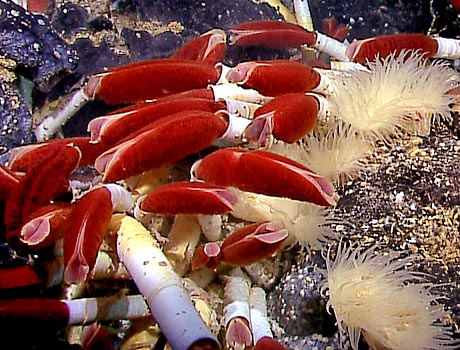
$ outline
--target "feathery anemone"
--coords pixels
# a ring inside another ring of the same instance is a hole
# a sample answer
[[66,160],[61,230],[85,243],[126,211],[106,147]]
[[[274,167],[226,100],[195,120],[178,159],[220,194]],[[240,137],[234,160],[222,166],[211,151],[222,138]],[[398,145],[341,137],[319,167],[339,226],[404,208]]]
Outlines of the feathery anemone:
[[347,329],[352,347],[357,350],[361,332],[372,349],[378,350],[399,349],[454,349],[454,343],[448,334],[447,329],[436,324],[444,315],[443,308],[435,303],[440,296],[432,294],[433,285],[425,280],[426,275],[404,269],[406,265],[412,262],[411,258],[402,258],[400,253],[386,254],[377,254],[375,246],[363,252],[355,246],[346,247],[340,244],[335,259],[331,261],[330,248],[326,257],[327,277],[320,289],[329,297],[327,305],[328,309],[332,308],[335,314],[340,333],[343,335]]
[[341,220],[333,217],[333,211],[310,203],[283,198],[274,197],[242,191],[234,189],[238,199],[233,208],[232,215],[240,219],[248,221],[278,221],[283,223],[284,227],[290,233],[285,245],[293,245],[297,243],[308,249],[320,249],[325,242],[329,242],[336,237],[335,233],[332,228],[332,224],[343,223]]
[[429,62],[419,53],[411,51],[405,51],[397,56],[391,55],[384,59],[377,59],[369,64],[369,71],[355,71],[350,74],[335,77],[334,94],[329,98],[331,112],[363,136],[372,139],[381,139],[388,140],[388,136],[404,131],[410,133],[428,134],[432,120],[449,119],[451,110],[449,105],[456,97],[448,92],[459,84],[459,78],[446,62],[440,61]]
[[355,178],[363,169],[366,165],[366,159],[374,151],[374,144],[367,141],[341,123],[329,130],[318,129],[303,137],[301,144],[293,144],[289,145],[279,142],[270,147],[270,151],[286,156],[298,162],[311,169],[316,173],[329,179],[336,184],[340,185],[347,181]]

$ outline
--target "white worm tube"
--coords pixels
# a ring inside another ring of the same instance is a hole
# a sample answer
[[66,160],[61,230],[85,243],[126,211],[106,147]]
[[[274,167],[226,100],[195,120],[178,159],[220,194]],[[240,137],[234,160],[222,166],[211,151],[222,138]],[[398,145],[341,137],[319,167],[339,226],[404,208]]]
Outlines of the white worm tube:
[[222,63],[220,62],[216,64],[215,67],[221,70],[221,73],[219,79],[216,84],[219,85],[223,84],[227,84],[229,83],[226,77],[227,75],[227,74],[232,67],[225,65]]
[[218,140],[219,141],[233,145],[239,144],[243,142],[242,137],[244,132],[247,127],[251,122],[252,120],[230,114],[225,111],[221,111],[223,117],[227,120],[228,126],[224,133]]
[[226,99],[228,100],[225,100],[227,107],[227,111],[231,114],[246,118],[252,119],[256,110],[262,106],[260,104],[242,101],[230,99]]
[[317,99],[318,103],[319,103],[318,120],[319,122],[324,123],[328,122],[330,118],[330,112],[329,103],[325,97],[321,95],[314,93],[307,93],[304,95],[308,95],[312,96]]
[[254,346],[261,338],[266,337],[273,338],[267,314],[267,308],[265,291],[259,287],[253,287],[250,291],[249,301],[250,309],[250,315],[251,325],[253,336],[253,340]]
[[134,207],[134,201],[130,193],[126,189],[119,185],[115,184],[105,184],[101,185],[109,191],[111,195],[111,199],[113,207],[113,211],[116,212],[127,211]]
[[325,74],[323,74],[321,70],[315,69],[314,69],[320,76],[320,80],[319,84],[311,91],[323,94],[327,96],[329,96],[333,94],[334,90],[333,84],[330,77]]
[[293,3],[294,7],[294,11],[297,23],[306,29],[310,31],[314,31],[313,21],[311,16],[311,12],[310,12],[308,0],[294,0]]
[[340,61],[349,61],[349,57],[346,54],[347,45],[337,40],[319,32],[316,32],[316,43],[312,47]]
[[195,349],[200,345],[205,344],[211,349],[219,349],[219,344],[195,308],[187,292],[182,285],[182,282],[161,250],[158,243],[144,227],[138,221],[126,215],[122,220],[118,233],[117,250],[120,258],[127,268],[140,291],[145,297],[153,316],[173,349]]
[[216,241],[222,238],[222,215],[208,215],[198,214],[197,217],[199,223],[203,234],[208,241]]
[[190,270],[190,265],[194,251],[199,242],[201,233],[201,227],[195,215],[180,214],[175,216],[175,219],[169,232],[167,242],[164,244],[163,249],[164,253],[169,260],[174,269],[179,276],[182,276]]
[[37,141],[44,141],[48,140],[55,135],[64,124],[85,104],[91,99],[85,92],[84,89],[80,89],[73,95],[69,101],[65,104],[63,108],[52,115],[44,119],[36,128],[35,133]]
[[435,55],[433,56],[436,58],[442,58],[454,60],[455,59],[459,59],[460,57],[460,40],[452,38],[448,38],[436,37],[432,39],[437,41],[438,45],[438,49]]
[[212,89],[214,94],[214,99],[217,101],[224,101],[230,99],[239,100],[254,103],[260,104],[264,104],[272,99],[272,98],[260,94],[257,90],[251,89],[245,89],[233,83],[225,83],[227,84],[211,85],[207,86]]
[[91,278],[92,280],[115,279],[129,279],[129,274],[124,265],[118,262],[113,260],[111,256],[107,252],[99,251],[93,271]]
[[133,295],[124,297],[116,296],[100,298],[86,298],[70,300],[65,302],[69,310],[69,325],[76,325],[98,321],[103,321],[125,319],[133,319],[145,317],[150,314],[148,307],[142,295]]
[[248,347],[252,345],[252,335],[250,327],[249,293],[250,287],[250,279],[242,273],[241,269],[232,269],[232,275],[224,276],[225,285],[224,294],[225,292],[224,309],[224,322],[226,329],[226,341],[228,345],[237,348],[239,346],[246,346]]

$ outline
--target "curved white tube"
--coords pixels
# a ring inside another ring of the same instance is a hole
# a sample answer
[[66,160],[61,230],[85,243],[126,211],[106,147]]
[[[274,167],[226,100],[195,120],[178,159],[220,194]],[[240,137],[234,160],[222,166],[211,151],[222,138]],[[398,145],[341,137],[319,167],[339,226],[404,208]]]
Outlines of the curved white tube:
[[160,248],[158,243],[139,221],[126,215],[121,221],[121,225],[118,231],[117,250],[120,259],[125,265],[140,291],[145,298],[154,318],[173,349],[192,349],[198,344],[207,344],[210,349],[220,349],[219,344],[200,316],[183,285],[181,280]]

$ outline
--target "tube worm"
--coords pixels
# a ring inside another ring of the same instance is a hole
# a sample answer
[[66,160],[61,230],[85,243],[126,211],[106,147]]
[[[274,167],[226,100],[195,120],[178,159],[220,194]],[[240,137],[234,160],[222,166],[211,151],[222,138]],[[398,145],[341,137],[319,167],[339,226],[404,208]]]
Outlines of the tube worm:
[[78,164],[78,167],[82,167],[88,165],[92,165],[95,159],[109,147],[103,143],[97,144],[91,143],[90,137],[71,137],[73,138],[56,139],[18,147],[12,149],[8,163],[8,168],[14,171],[26,172],[36,163],[40,162],[44,157],[48,157],[48,154],[54,154],[55,149],[59,149],[63,145],[72,145],[77,147],[81,152],[81,158]]
[[84,327],[80,341],[83,350],[114,350],[114,346],[108,332],[104,327],[97,323],[93,323],[89,325]]
[[[204,114],[210,114],[214,113],[215,116],[225,121],[227,127],[216,142],[227,143],[233,146],[242,143],[242,135],[245,129],[250,122],[247,118],[232,114],[225,110],[225,104],[218,102],[214,102],[210,100],[205,100],[203,101],[194,101],[198,103],[181,104],[182,108],[177,108],[178,106],[171,107],[170,110],[178,109],[179,111],[159,119],[155,120],[140,127],[137,129],[132,127],[128,128],[134,130],[129,133],[118,131],[116,135],[118,137],[122,134],[127,135],[122,139],[115,140],[110,137],[112,143],[117,142],[115,146],[133,139],[159,125],[162,121],[166,122],[167,119],[174,118],[183,114],[184,117],[192,113],[202,112]],[[120,125],[116,126],[116,129],[123,129],[124,120],[120,120]],[[233,104],[227,107],[233,108]],[[94,133],[98,133],[96,129]],[[130,115],[135,117],[135,114]],[[97,130],[98,125],[95,125]],[[245,112],[243,106],[242,110]],[[118,125],[117,121],[114,122]],[[237,111],[239,114],[240,110]]]
[[173,349],[196,349],[199,344],[203,346],[207,345],[209,349],[220,349],[219,345],[215,338],[207,327],[195,308],[190,298],[182,285],[181,280],[163,253],[158,244],[147,230],[138,222],[138,221],[127,216],[122,219],[118,232],[117,249],[119,257],[125,265],[140,291],[144,295],[154,317]]
[[0,202],[5,202],[7,199],[11,191],[16,188],[16,187],[19,183],[19,178],[22,177],[11,170],[0,164]]
[[347,46],[339,41],[335,39],[316,31],[310,31],[305,29],[298,25],[293,24],[280,21],[251,21],[251,22],[240,24],[230,29],[230,43],[235,45],[244,46],[256,46],[280,48],[287,47],[299,47],[303,45],[307,45],[336,59],[343,61],[349,61],[348,57],[346,53]]
[[372,61],[377,57],[384,59],[391,54],[395,55],[399,55],[404,51],[413,50],[418,52],[425,57],[429,57],[451,59],[458,59],[460,56],[460,41],[456,39],[437,37],[431,37],[423,34],[415,33],[402,33],[398,34],[386,35],[356,41],[351,44],[346,51],[347,56],[354,62],[365,63]]
[[228,346],[236,348],[252,347],[253,339],[250,324],[249,293],[250,287],[250,281],[248,277],[244,275],[240,269],[235,269],[228,275],[223,276],[225,287],[224,291],[225,295],[224,304],[224,323],[226,330],[225,339]]
[[71,145],[61,145],[45,157],[41,158],[41,162],[37,162],[19,182],[16,190],[10,193],[5,208],[5,223],[7,230],[7,240],[17,236],[19,230],[25,219],[41,206],[46,205],[54,198],[67,192],[69,188],[69,178],[71,173],[77,166],[81,156],[81,152],[78,148]]
[[288,236],[288,232],[278,222],[262,222],[248,225],[234,232],[227,237],[221,245],[215,242],[208,242],[198,247],[193,256],[192,265],[193,270],[206,266],[214,270],[221,262],[234,266],[244,266],[249,265],[271,256],[280,248]]
[[145,211],[166,215],[187,214],[222,214],[231,211],[233,205],[236,201],[236,196],[229,190],[219,186],[204,183],[192,182],[175,182],[169,184],[163,185],[147,195],[140,205],[141,209]]
[[65,267],[64,278],[67,283],[80,283],[86,281],[90,276],[95,263],[98,251],[104,237],[114,211],[125,211],[131,209],[134,203],[130,194],[122,187],[114,184],[110,184],[95,188],[87,193],[75,203],[67,223],[68,227],[64,242],[64,263]]
[[172,54],[171,58],[178,59],[198,61],[207,63],[212,66],[216,65],[219,62],[223,61],[226,49],[226,33],[220,29],[213,29],[199,36],[194,38],[183,45]]
[[298,25],[280,21],[262,20],[260,21],[253,21],[237,25],[230,29],[230,44],[241,46],[263,46],[273,48],[298,47],[305,44],[312,45],[316,42],[316,37],[315,33],[307,30]]
[[198,88],[206,88],[208,84],[216,83],[220,75],[219,70],[205,63],[195,61],[171,59],[154,60],[137,62],[113,68],[109,71],[92,76],[84,87],[76,92],[61,110],[46,118],[36,129],[36,136],[39,141],[48,139],[87,102],[94,99],[101,99],[107,103],[115,105],[119,104],[140,102]]
[[314,30],[312,17],[310,12],[308,0],[294,0],[293,3],[295,16],[298,24],[304,28],[309,31],[313,31]]
[[219,76],[218,70],[207,64],[195,61],[171,59],[161,59],[137,62],[113,68],[112,70],[92,76],[85,87],[86,94],[94,98],[99,98],[110,104],[134,103],[156,98],[198,88],[204,88],[209,84],[215,83]]
[[286,348],[273,339],[273,336],[267,314],[267,308],[265,291],[259,287],[251,287],[249,297],[250,315],[251,327],[253,336],[254,350],[285,350]]
[[70,203],[52,203],[42,207],[35,211],[26,219],[24,224],[21,228],[19,239],[23,243],[27,244],[30,248],[35,250],[42,249],[55,243],[59,239],[63,237],[65,231],[66,221],[72,210]]
[[243,138],[249,142],[254,143],[260,147],[265,147],[271,145],[273,137],[288,143],[292,143],[297,141],[313,129],[317,119],[324,119],[324,116],[319,117],[319,114],[322,109],[320,105],[321,98],[311,94],[297,93],[292,93],[278,96],[255,111],[253,120],[249,126],[245,129]]
[[3,291],[11,289],[26,287],[36,286],[42,284],[42,280],[36,271],[29,265],[25,265],[21,266],[5,267],[0,268],[0,290]]
[[273,196],[286,197],[293,199],[306,201],[325,206],[334,205],[338,198],[331,183],[326,179],[316,174],[302,165],[287,158],[265,151],[249,151],[233,148],[229,148],[216,151],[207,156],[193,166],[191,175],[196,179],[226,187],[233,186],[245,191],[260,193]]
[[142,295],[121,296],[117,295],[115,296],[96,298],[84,298],[65,301],[56,299],[39,298],[35,299],[12,299],[0,301],[0,320],[2,321],[43,322],[50,322],[61,326],[76,325],[98,321],[106,321],[124,319],[132,319],[143,318],[150,315],[148,307]]
[[[166,119],[161,119],[153,124],[151,129],[110,149],[97,158],[95,162],[95,167],[103,176],[103,181],[112,182],[130,177],[161,166],[164,164],[173,163],[210,145],[224,133],[228,124],[222,119],[211,113],[196,111],[178,112]],[[152,150],[146,153],[147,148]]]
[[91,142],[96,143],[102,142],[107,145],[113,145],[127,137],[136,131],[160,119],[188,110],[199,110],[213,113],[219,110],[225,110],[225,104],[208,99],[196,98],[184,98],[171,100],[160,101],[149,103],[139,108],[134,109],[96,118],[90,121],[88,125],[88,130],[91,134]]
[[192,270],[196,270],[201,268],[205,266],[211,269],[216,269],[220,265],[221,261],[221,250],[220,245],[216,242],[207,242],[197,247],[193,255],[191,262],[191,266]]
[[200,240],[201,233],[200,226],[196,218],[196,215],[190,215],[180,214],[175,216],[174,221],[168,233],[167,240],[163,247],[163,251],[178,275],[181,276],[185,275],[190,269],[192,258],[196,247]]
[[329,83],[325,82],[326,77],[310,67],[298,62],[282,60],[275,60],[273,61],[256,61],[244,62],[239,64],[227,73],[227,78],[229,82],[243,85],[245,87],[257,90],[260,94],[268,96],[278,96],[283,94],[305,92],[311,91],[318,92],[323,92],[324,88]]
[[288,233],[280,223],[274,222],[262,222],[248,225],[234,232],[227,237],[220,248],[222,261],[230,265],[237,266],[245,266],[257,262],[274,254],[282,245],[288,236]]

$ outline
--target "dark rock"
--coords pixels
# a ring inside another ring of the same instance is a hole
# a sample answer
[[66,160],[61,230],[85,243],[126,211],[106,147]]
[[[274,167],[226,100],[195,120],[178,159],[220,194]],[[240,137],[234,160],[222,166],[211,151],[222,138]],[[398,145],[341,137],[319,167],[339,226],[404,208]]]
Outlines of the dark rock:
[[55,30],[65,37],[69,37],[79,32],[86,30],[87,27],[88,15],[87,11],[82,7],[76,4],[69,3],[65,3],[64,5],[58,8],[51,22],[51,24]]
[[37,88],[42,91],[47,91],[59,80],[61,76],[69,72],[73,71],[77,62],[77,54],[59,36],[51,27],[46,17],[41,15],[35,15],[25,11],[22,7],[18,6],[10,1],[7,2],[2,0],[0,3],[0,35],[2,39],[0,46],[0,54],[16,61],[20,73],[37,84]]
[[88,27],[91,31],[98,32],[105,30],[112,30],[113,28],[113,24],[111,20],[105,16],[100,15],[93,19],[88,22]]
[[426,33],[431,23],[432,19],[430,11],[430,0],[416,1],[370,0],[338,1],[334,0],[309,0],[310,8],[314,22],[315,28],[321,28],[321,20],[331,16],[336,17],[339,23],[347,24],[351,26],[351,30],[348,36],[348,40],[368,38],[373,36],[391,34],[401,32],[411,32]]
[[132,60],[136,61],[157,58],[162,58],[170,56],[174,51],[182,45],[182,41],[181,37],[171,32],[165,32],[155,36],[153,36],[146,31],[140,30],[133,30],[128,28],[124,28],[121,34],[129,49]]
[[0,268],[8,268],[27,265],[29,263],[29,259],[26,258],[18,255],[7,243],[1,243],[0,246]]
[[166,24],[172,21],[177,21],[183,24],[185,28],[185,39],[188,40],[190,36],[195,36],[216,27],[226,30],[235,24],[247,21],[272,18],[273,19],[282,18],[274,8],[266,4],[262,3],[256,5],[250,1],[242,0],[231,1],[221,0],[194,0],[185,2],[176,0],[157,1],[153,0],[121,0],[113,2],[113,6],[122,12],[129,13],[136,13],[140,20],[156,20]]
[[[6,83],[0,83],[0,131],[1,135],[0,140],[0,154],[4,154],[14,147],[24,144],[35,142],[35,136],[32,129],[32,117],[27,106],[26,106],[17,89],[12,84]],[[6,161],[6,157],[2,157],[2,162]]]
[[287,335],[303,337],[317,333],[327,336],[333,335],[338,329],[334,326],[335,318],[327,313],[326,308],[326,298],[320,293],[319,288],[320,284],[323,279],[323,275],[315,269],[319,266],[324,268],[324,262],[320,256],[311,256],[307,258],[298,257],[299,264],[292,265],[291,270],[282,277],[280,281],[269,295],[267,303],[270,314],[286,332]]
[[459,27],[460,29],[460,19],[459,15],[455,9],[454,9],[449,0],[441,0],[437,1],[432,1],[432,11],[434,16],[434,20],[431,26],[430,30],[430,34],[437,34],[443,37],[452,38],[458,38],[460,35]]
[[101,42],[100,46],[95,46],[93,42],[90,39],[83,38],[75,40],[73,47],[78,53],[80,57],[79,63],[76,72],[81,76],[87,76],[104,71],[109,68],[128,63],[127,57],[118,55],[115,54],[112,49],[112,45],[106,41]]
[[86,104],[64,125],[62,129],[65,137],[84,136],[88,136],[87,128],[89,121],[98,116],[102,116],[115,108],[109,106],[102,101],[96,100]]

